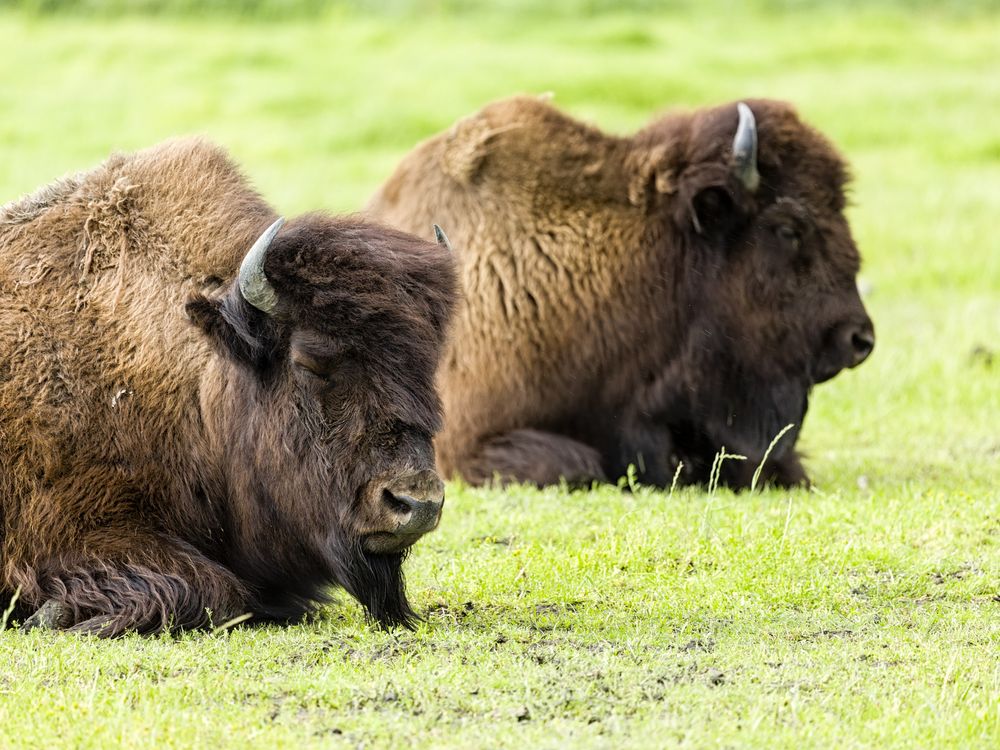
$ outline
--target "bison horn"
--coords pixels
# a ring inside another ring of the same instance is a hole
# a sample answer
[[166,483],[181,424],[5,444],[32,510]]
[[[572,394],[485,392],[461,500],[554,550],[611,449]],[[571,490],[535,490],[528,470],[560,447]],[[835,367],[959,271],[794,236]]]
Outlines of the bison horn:
[[454,252],[450,242],[445,233],[439,225],[434,224],[433,227],[437,242],[450,253]]
[[243,260],[239,269],[238,282],[239,290],[245,301],[262,312],[269,314],[275,309],[278,300],[276,292],[266,276],[264,270],[264,263],[267,252],[273,240],[285,221],[283,217],[278,219],[263,232],[253,245]]
[[738,125],[732,148],[734,165],[739,178],[746,188],[752,192],[756,190],[759,184],[759,175],[757,167],[757,159],[758,143],[755,119],[752,110],[744,103],[740,101],[737,105],[739,116]]

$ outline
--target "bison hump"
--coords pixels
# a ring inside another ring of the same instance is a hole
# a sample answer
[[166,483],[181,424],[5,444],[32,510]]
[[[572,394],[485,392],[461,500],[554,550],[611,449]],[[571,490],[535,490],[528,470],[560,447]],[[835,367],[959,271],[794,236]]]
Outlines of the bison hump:
[[274,214],[272,210],[259,196],[223,149],[201,138],[183,136],[134,153],[114,154],[94,169],[60,179],[0,208],[0,250],[6,257],[23,249],[53,268],[59,268],[83,281],[94,275],[110,271],[122,278],[128,265],[174,280],[231,276],[260,224]]
[[460,120],[445,134],[441,165],[444,172],[459,183],[470,184],[474,182],[490,152],[491,142],[500,134],[520,126],[518,123],[494,126],[477,114]]

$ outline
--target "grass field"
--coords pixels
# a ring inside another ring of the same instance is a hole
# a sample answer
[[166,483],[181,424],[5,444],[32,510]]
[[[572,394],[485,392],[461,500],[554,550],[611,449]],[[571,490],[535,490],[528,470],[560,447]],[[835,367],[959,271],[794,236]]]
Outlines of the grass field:
[[854,166],[852,221],[873,290],[867,302],[880,337],[871,361],[817,389],[802,440],[816,489],[736,495],[720,492],[475,490],[452,485],[443,524],[408,561],[411,595],[427,619],[415,632],[374,632],[346,594],[303,626],[106,642],[46,633],[0,632],[0,748],[71,748],[555,747],[1000,747],[1000,120],[1000,11],[985,3],[943,11],[881,3],[869,10],[817,3],[756,4],[702,3],[671,12],[575,12],[562,0],[551,14],[507,11],[417,12],[390,1],[374,16],[349,9],[302,17],[91,16],[0,11],[0,203],[121,149],[139,148],[178,133],[203,132],[230,148],[265,195],[286,214],[318,208],[355,211],[411,146],[497,96],[553,90],[556,103],[611,130],[627,133],[663,109],[762,95],[788,99],[837,142]]

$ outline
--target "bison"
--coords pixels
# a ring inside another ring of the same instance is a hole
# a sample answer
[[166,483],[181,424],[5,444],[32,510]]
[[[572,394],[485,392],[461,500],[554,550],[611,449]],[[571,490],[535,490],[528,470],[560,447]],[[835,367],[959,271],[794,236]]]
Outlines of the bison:
[[259,621],[287,621],[305,615],[335,583],[350,592],[381,625],[408,624],[414,615],[406,599],[401,565],[411,544],[439,523],[444,487],[434,468],[432,440],[442,416],[433,378],[456,294],[454,264],[446,248],[367,221],[312,213],[282,224],[221,149],[199,139],[179,139],[133,154],[113,156],[97,169],[61,180],[0,210],[0,612],[13,601],[23,625],[64,628],[103,636],[219,625],[249,612]]
[[[410,231],[423,232],[434,221],[446,225],[457,250],[464,294],[438,378],[446,420],[435,445],[440,469],[477,484],[497,478],[546,485],[563,479],[575,484],[621,477],[631,464],[642,482],[657,486],[714,481],[739,489],[751,485],[763,459],[761,480],[785,486],[808,482],[795,446],[812,386],[864,361],[874,346],[874,330],[855,286],[860,259],[844,214],[847,167],[832,145],[782,101],[758,100],[663,116],[632,137],[612,137],[566,116],[541,99],[518,97],[494,103],[416,147],[370,200],[368,215]],[[722,449],[747,460],[715,462]],[[771,444],[787,425],[794,425],[778,442]]]

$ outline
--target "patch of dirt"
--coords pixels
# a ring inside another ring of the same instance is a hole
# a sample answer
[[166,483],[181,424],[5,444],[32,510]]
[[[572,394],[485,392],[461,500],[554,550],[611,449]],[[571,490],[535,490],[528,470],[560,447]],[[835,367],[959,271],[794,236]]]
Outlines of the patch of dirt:
[[[921,606],[944,600],[946,598],[944,594],[937,594],[935,595],[928,595],[915,598],[908,600],[913,604]],[[906,601],[906,599],[902,599],[899,601]]]
[[534,609],[536,614],[557,614],[565,611],[574,613],[578,611],[579,607],[583,602],[578,600],[564,603],[544,603],[536,605]]
[[722,685],[726,682],[726,676],[724,672],[714,668],[710,668],[705,675],[707,681],[710,686],[715,687]]
[[498,537],[487,535],[488,536],[475,537],[472,541],[482,544],[488,544],[500,546],[510,546],[515,542],[517,538],[516,536],[504,537]]
[[[715,667],[702,668],[696,663],[678,664],[678,671],[670,675],[665,675],[657,678],[656,684],[660,686],[686,684],[696,684],[700,682],[706,683],[711,687],[720,687],[730,682],[730,676],[725,672]],[[648,695],[652,700],[663,700],[666,695]]]
[[857,661],[862,662],[871,667],[886,668],[896,666],[902,663],[901,661],[896,659],[888,660],[878,659],[874,656],[870,654],[863,654],[857,657]]
[[971,364],[981,366],[990,369],[996,364],[1000,363],[1000,353],[983,345],[977,345],[970,351],[969,359]]
[[444,602],[438,602],[431,605],[426,609],[425,613],[429,620],[431,617],[441,618],[450,618],[457,621],[464,620],[477,609],[477,605],[470,600],[458,605],[449,604]]
[[962,580],[970,575],[981,575],[983,571],[977,566],[971,563],[967,563],[950,572],[932,572],[930,576],[933,583],[939,585],[951,580]]
[[319,653],[329,655],[333,653],[338,653],[344,661],[351,661],[357,663],[367,663],[393,661],[406,654],[424,651],[450,653],[456,649],[453,645],[438,643],[420,643],[404,636],[385,643],[361,647],[345,639],[332,638],[325,641],[320,648]]
[[824,638],[850,638],[855,636],[855,632],[847,629],[839,630],[826,629],[815,632],[795,635],[793,640],[809,642],[814,642]]
[[709,653],[715,650],[715,641],[711,639],[692,639],[679,648],[681,652],[688,652],[699,651]]

